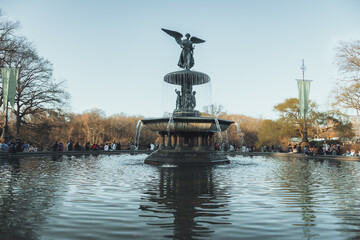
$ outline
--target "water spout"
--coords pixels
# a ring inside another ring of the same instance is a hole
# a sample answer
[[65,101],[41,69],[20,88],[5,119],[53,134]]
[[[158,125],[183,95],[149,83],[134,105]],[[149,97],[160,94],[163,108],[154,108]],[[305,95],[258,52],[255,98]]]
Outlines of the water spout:
[[138,120],[136,127],[134,139],[134,144],[136,149],[137,148],[137,144],[138,140],[140,138],[140,134],[139,132],[138,134],[139,130],[140,123],[142,126],[142,121],[140,120]]
[[166,127],[168,135],[170,138],[170,125],[172,125],[174,129],[174,118],[172,113],[171,116],[170,115],[169,119],[167,126],[167,129]]
[[236,128],[237,128],[237,132],[239,137],[240,145],[240,147],[242,147],[244,143],[244,136],[242,132],[238,123],[239,122],[235,122]]
[[174,129],[174,120],[173,113],[169,118],[169,119],[166,130],[167,130],[168,138],[168,148],[171,148],[171,131],[170,126],[171,124]]
[[214,119],[217,129],[217,132],[219,136],[220,141],[220,145],[223,141],[223,139],[221,133],[221,128],[219,122],[217,118]]
[[136,150],[140,149],[139,148],[139,143],[141,134],[142,126],[143,128],[143,124],[141,121],[141,125],[140,123],[137,139],[137,141],[135,145],[136,146]]
[[138,130],[139,126],[141,122],[141,120],[138,120],[136,127],[134,139],[134,143],[136,143]]

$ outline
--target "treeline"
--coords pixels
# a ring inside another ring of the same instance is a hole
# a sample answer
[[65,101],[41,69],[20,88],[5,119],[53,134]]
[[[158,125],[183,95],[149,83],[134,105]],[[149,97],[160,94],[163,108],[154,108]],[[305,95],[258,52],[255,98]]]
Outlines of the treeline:
[[[81,114],[70,113],[66,114],[59,111],[49,111],[29,120],[27,124],[23,126],[20,134],[15,137],[16,127],[10,120],[10,132],[13,139],[19,138],[24,142],[28,142],[40,149],[49,149],[57,141],[65,144],[71,140],[75,143],[85,144],[87,142],[98,144],[103,144],[109,142],[120,142],[123,149],[128,148],[130,144],[137,141],[134,137],[139,120],[145,118],[140,116],[114,115],[107,117],[100,109],[93,109]],[[255,146],[257,139],[258,132],[264,120],[249,117],[242,115],[232,115],[222,114],[217,117],[237,122],[240,128],[239,130],[234,123],[230,126],[227,132],[227,137],[228,143],[240,148],[242,143],[251,146]],[[160,138],[158,134],[149,130],[145,125],[142,126],[139,141],[140,149],[146,149],[150,143],[156,144],[160,144]],[[226,143],[226,134],[222,132],[224,143]],[[218,134],[214,136],[218,141]],[[210,114],[204,113],[204,117]]]
[[[29,120],[27,124],[23,126],[21,133],[15,136],[16,130],[15,125],[10,123],[10,131],[13,139],[19,138],[24,142],[28,142],[40,149],[49,149],[56,141],[61,142],[65,145],[71,139],[74,143],[78,142],[83,145],[87,142],[98,144],[103,144],[109,142],[120,142],[124,148],[134,141],[135,131],[138,121],[144,117],[138,116],[114,115],[107,117],[100,109],[93,109],[81,114],[70,113],[65,114],[60,111],[49,111]],[[142,129],[140,143],[143,149],[150,143],[154,143],[157,139],[157,134],[150,131],[145,127]]]
[[[48,149],[57,141],[65,144],[71,140],[75,143],[85,144],[87,142],[98,144],[104,144],[108,142],[120,142],[123,149],[129,147],[131,143],[137,141],[134,139],[138,121],[144,118],[140,116],[114,115],[107,117],[100,109],[93,109],[81,114],[70,113],[66,114],[60,111],[48,111],[28,120],[27,124],[23,126],[19,135],[15,136],[16,130],[16,125],[10,122],[10,132],[14,138],[19,138],[32,144],[41,149]],[[283,116],[276,120],[252,118],[244,115],[228,114],[221,112],[217,115],[204,112],[202,116],[213,116],[224,119],[233,121],[237,124],[231,124],[226,133],[222,132],[223,143],[233,144],[236,148],[241,148],[242,144],[259,149],[265,145],[285,148],[289,143],[289,139],[295,137],[302,138],[303,124],[297,104],[297,99],[288,99],[283,103],[275,106],[275,108],[285,105],[287,106]],[[308,122],[308,134],[310,138],[319,138],[346,137],[350,138],[354,136],[353,127],[344,115],[336,115],[328,113],[320,113],[311,108],[311,113]],[[149,130],[146,126],[143,126],[141,132],[139,140],[140,149],[146,149],[150,143],[160,144],[160,139],[158,134]],[[215,133],[215,139],[218,143],[220,138]],[[294,118],[288,116],[298,116]]]

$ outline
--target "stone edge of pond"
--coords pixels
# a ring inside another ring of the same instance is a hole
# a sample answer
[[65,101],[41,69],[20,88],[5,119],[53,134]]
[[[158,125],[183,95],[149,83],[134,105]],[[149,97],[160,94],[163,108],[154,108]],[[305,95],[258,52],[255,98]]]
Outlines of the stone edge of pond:
[[[136,151],[132,150],[105,151],[99,151],[68,151],[58,152],[50,151],[28,152],[24,152],[12,153],[0,152],[0,159],[15,157],[45,156],[60,156],[64,155],[69,156],[98,155],[115,155],[128,154],[132,155],[145,154],[149,154],[154,151],[148,150],[140,150]],[[337,160],[356,161],[360,161],[360,157],[353,156],[333,155],[323,155],[309,156],[304,154],[298,153],[284,153],[262,152],[252,152],[246,153],[234,151],[235,152],[225,152],[225,155],[232,156],[239,156],[237,155],[246,156],[256,156],[279,157],[291,158],[312,159],[328,159]]]
[[61,155],[69,156],[73,156],[94,155],[111,155],[128,154],[132,155],[145,154],[149,154],[153,152],[154,151],[146,150],[140,150],[136,151],[130,150],[120,150],[118,151],[65,151],[61,152],[49,151],[29,152],[20,152],[14,153],[4,152],[0,152],[0,159],[14,157],[20,157],[41,156],[63,156]]
[[227,155],[232,156],[240,155],[245,156],[263,156],[276,157],[295,158],[310,159],[337,160],[356,161],[360,161],[360,157],[356,156],[352,156],[334,155],[319,155],[311,156],[301,153],[288,153],[268,152],[253,152],[249,153],[233,152],[228,152]]

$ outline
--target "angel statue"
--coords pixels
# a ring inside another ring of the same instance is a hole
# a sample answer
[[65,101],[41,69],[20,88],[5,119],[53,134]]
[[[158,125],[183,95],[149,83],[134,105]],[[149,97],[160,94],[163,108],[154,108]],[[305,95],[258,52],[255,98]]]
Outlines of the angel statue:
[[182,49],[182,50],[178,64],[179,67],[187,70],[191,69],[194,65],[193,51],[194,47],[193,44],[196,44],[205,42],[206,41],[193,36],[190,39],[190,34],[188,33],[185,35],[186,39],[180,39],[184,36],[180,33],[175,31],[164,29],[162,27],[162,30],[171,36],[175,38],[176,42],[179,44]]

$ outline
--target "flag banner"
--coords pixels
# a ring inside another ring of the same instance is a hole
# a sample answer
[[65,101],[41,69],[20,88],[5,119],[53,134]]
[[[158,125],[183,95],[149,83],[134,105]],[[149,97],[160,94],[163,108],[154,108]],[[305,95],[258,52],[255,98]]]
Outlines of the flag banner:
[[16,91],[17,82],[18,78],[18,69],[14,68],[1,68],[2,83],[3,93],[3,109],[5,110],[7,106],[8,102],[10,102],[11,107],[14,107]]
[[297,80],[298,85],[299,103],[300,114],[301,116],[305,116],[308,110],[308,106],[310,87],[310,80]]

